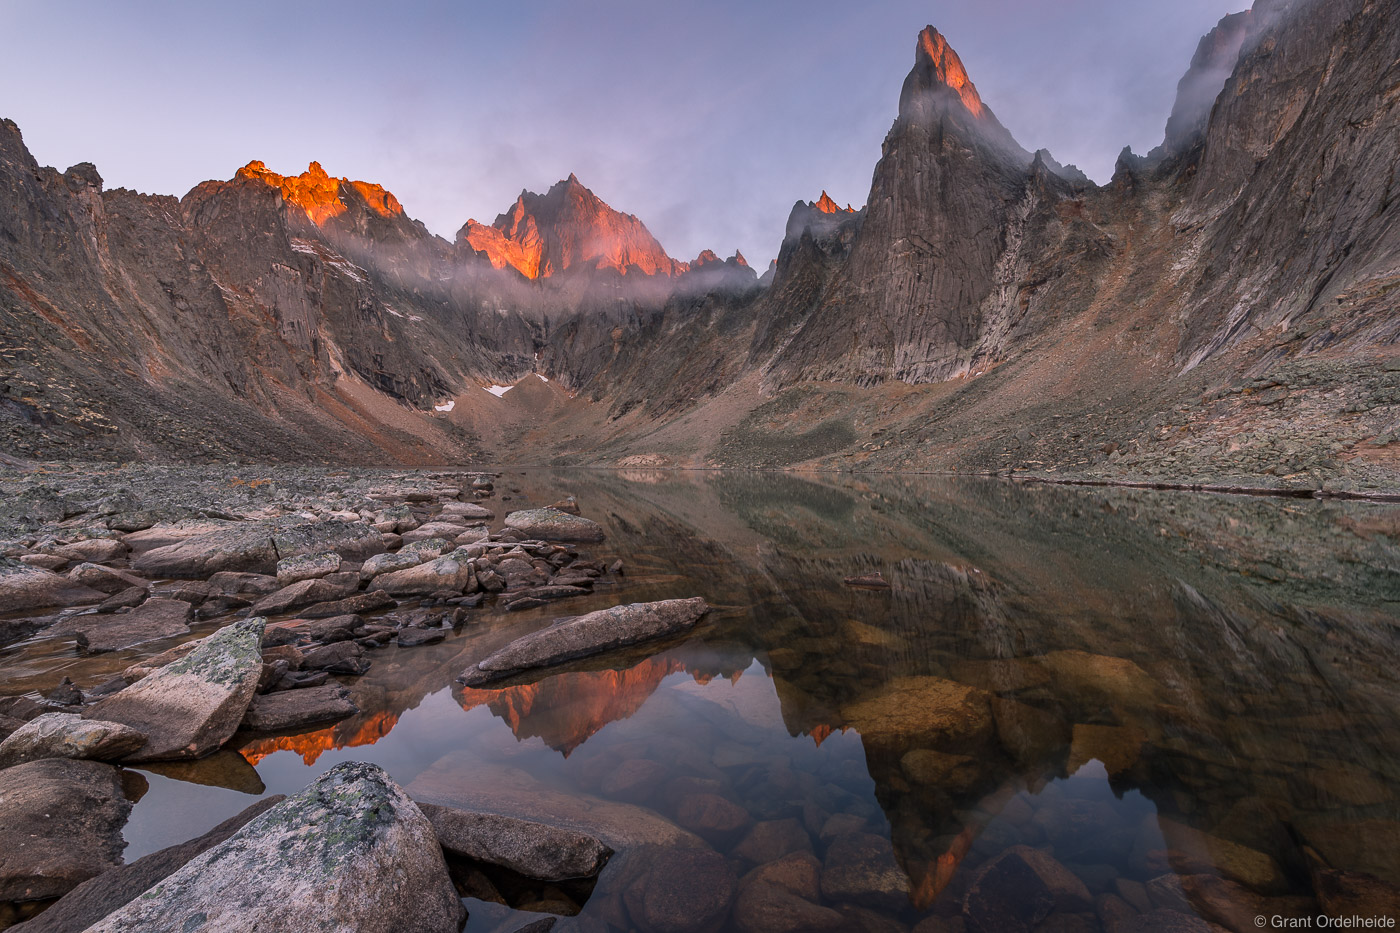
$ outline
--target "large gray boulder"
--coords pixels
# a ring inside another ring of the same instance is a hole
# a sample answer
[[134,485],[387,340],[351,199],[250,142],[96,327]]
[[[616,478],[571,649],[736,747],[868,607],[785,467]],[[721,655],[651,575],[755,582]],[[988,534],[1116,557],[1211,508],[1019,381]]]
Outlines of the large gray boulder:
[[144,734],[123,724],[86,719],[75,713],[54,712],[44,714],[24,724],[0,743],[0,770],[26,762],[50,758],[116,760],[138,749],[147,742]]
[[605,540],[605,534],[601,526],[591,520],[550,507],[536,509],[522,510],[509,513],[504,520],[506,526],[534,538],[547,541],[580,542],[596,543]]
[[74,582],[61,575],[7,558],[0,558],[0,613],[29,610],[39,608],[98,603],[106,599],[106,594]]
[[559,620],[548,627],[515,640],[468,668],[459,679],[468,686],[476,686],[530,671],[601,653],[645,641],[666,637],[692,628],[710,610],[704,599],[696,597],[625,605],[597,611],[578,617]]
[[49,759],[28,762],[0,771],[0,893],[0,901],[37,900],[61,895],[84,881],[119,864],[125,843],[121,835],[132,805],[123,794],[120,773],[115,767],[97,762],[62,759]]
[[252,819],[286,798],[282,795],[273,795],[257,802],[199,837],[155,852],[128,864],[109,869],[77,886],[36,917],[10,928],[8,933],[79,933],[140,895],[193,858],[225,840]]
[[470,811],[429,803],[419,803],[419,807],[431,823],[444,850],[462,857],[503,866],[523,876],[546,881],[557,881],[593,877],[602,870],[613,850],[592,835],[562,827],[506,815]]
[[123,690],[99,702],[82,714],[87,718],[124,723],[148,735],[147,743],[124,760],[131,762],[199,758],[220,748],[236,731],[254,695],[262,669],[260,642],[266,620],[259,617],[229,625],[206,637],[199,646],[181,658],[162,667]]
[[355,931],[359,933],[458,933],[464,913],[429,821],[383,770],[374,765],[354,762],[338,765],[301,792],[260,815],[223,842],[196,857],[144,893],[88,928],[89,933],[189,933],[198,929],[234,933],[281,930]]
[[301,520],[273,519],[274,520],[241,523],[188,538],[141,554],[131,561],[133,569],[148,576],[205,579],[219,572],[243,572],[275,575],[280,560],[304,554],[334,552],[346,560],[359,561],[385,550],[382,535],[363,522],[313,522]]

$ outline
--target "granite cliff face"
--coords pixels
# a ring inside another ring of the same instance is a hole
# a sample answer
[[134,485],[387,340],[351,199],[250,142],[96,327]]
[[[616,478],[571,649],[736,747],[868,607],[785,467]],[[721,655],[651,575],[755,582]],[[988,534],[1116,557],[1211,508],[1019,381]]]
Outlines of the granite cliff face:
[[[382,187],[331,177],[318,166],[285,177],[253,162],[228,182],[206,182],[180,200],[106,190],[90,164],[61,173],[35,165],[12,123],[0,128],[0,311],[5,363],[0,419],[5,444],[21,456],[194,456],[452,461],[471,457],[576,462],[944,469],[1314,488],[1393,488],[1400,465],[1400,368],[1392,349],[1400,327],[1400,234],[1395,223],[1395,152],[1400,150],[1400,12],[1365,0],[1260,0],[1251,11],[1226,17],[1203,39],[1181,82],[1162,145],[1142,157],[1125,150],[1108,185],[1021,145],[998,120],[944,36],[931,26],[920,33],[865,207],[855,210],[822,196],[795,204],[774,265],[759,279],[741,256],[674,261],[637,218],[614,211],[571,176],[541,196],[526,192],[490,226],[468,221],[453,244],[427,233]],[[549,378],[498,400],[479,388],[513,384],[534,371]]]

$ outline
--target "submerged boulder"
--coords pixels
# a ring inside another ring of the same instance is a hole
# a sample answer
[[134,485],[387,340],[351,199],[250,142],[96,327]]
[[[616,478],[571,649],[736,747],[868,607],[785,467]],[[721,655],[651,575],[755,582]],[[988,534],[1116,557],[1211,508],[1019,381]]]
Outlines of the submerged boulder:
[[0,772],[0,901],[34,900],[59,896],[84,881],[119,864],[125,843],[121,834],[132,806],[123,793],[119,769],[99,762],[58,759],[26,762]]
[[701,597],[624,605],[597,611],[578,617],[559,620],[548,627],[515,640],[468,668],[458,680],[469,686],[476,686],[534,669],[555,665],[641,642],[669,636],[692,628],[710,609]]
[[602,527],[592,520],[551,507],[523,510],[509,513],[504,520],[506,526],[530,537],[546,541],[587,542],[594,543],[603,541],[606,537]]
[[29,761],[52,758],[110,760],[119,759],[144,745],[147,737],[137,730],[119,723],[85,719],[74,713],[54,712],[44,714],[24,724],[0,743],[0,770]]
[[124,723],[148,735],[147,744],[124,759],[131,762],[198,758],[217,750],[237,730],[255,693],[262,668],[260,642],[266,620],[255,618],[229,625],[202,640],[199,646],[183,657],[160,668],[125,689],[97,703],[83,714],[87,718]]
[[420,803],[419,807],[431,823],[444,850],[459,856],[503,866],[523,876],[546,881],[557,881],[592,877],[602,870],[613,850],[591,835],[567,828],[505,815],[470,811],[429,803]]
[[272,930],[350,930],[365,933],[455,933],[460,929],[464,913],[429,821],[380,767],[352,762],[336,766],[299,793],[258,816],[226,840],[198,856],[142,894],[89,928],[89,933],[120,933],[138,929],[148,933],[187,933],[196,929],[229,932]]
[[132,561],[133,569],[148,576],[205,579],[219,572],[242,572],[274,575],[281,560],[305,554],[332,552],[347,560],[359,561],[385,550],[382,535],[363,522],[316,522],[275,519],[267,521],[243,522],[191,537],[142,553]]

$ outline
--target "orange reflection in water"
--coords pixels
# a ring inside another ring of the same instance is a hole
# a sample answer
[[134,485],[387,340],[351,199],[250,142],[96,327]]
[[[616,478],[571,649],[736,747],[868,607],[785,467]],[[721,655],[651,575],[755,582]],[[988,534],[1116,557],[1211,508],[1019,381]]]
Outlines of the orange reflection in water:
[[959,865],[970,849],[975,839],[975,831],[969,826],[963,829],[944,853],[940,855],[916,878],[911,878],[910,899],[916,908],[923,910],[930,908],[951,881]]
[[[508,724],[517,739],[540,737],[551,747],[567,755],[610,722],[629,717],[639,710],[665,677],[686,669],[682,661],[666,658],[650,658],[629,669],[562,673],[538,682],[495,689],[467,689],[462,692],[460,703],[465,711],[484,706]],[[707,683],[711,675],[695,674],[696,682]]]
[[388,734],[397,723],[399,716],[396,712],[382,711],[362,720],[355,718],[314,731],[295,735],[270,737],[254,740],[240,749],[240,753],[252,766],[275,752],[287,750],[296,752],[309,767],[326,751],[348,747],[371,745]]

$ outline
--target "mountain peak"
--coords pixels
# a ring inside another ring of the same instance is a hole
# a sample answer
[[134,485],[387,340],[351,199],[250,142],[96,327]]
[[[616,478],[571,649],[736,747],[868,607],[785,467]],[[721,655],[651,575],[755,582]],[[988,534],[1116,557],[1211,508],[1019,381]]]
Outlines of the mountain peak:
[[1022,169],[1030,165],[1033,156],[1018,144],[979,95],[959,56],[936,28],[929,26],[920,32],[916,44],[915,62],[901,89],[898,122],[902,127],[919,127],[953,135],[968,143],[977,143],[977,149],[991,154],[1008,168]]
[[544,195],[523,191],[509,211],[498,216],[489,227],[471,220],[458,231],[457,240],[486,257],[496,269],[510,265],[530,280],[547,277],[576,266],[601,270],[610,269],[626,275],[637,270],[646,275],[676,275],[685,267],[669,257],[641,221],[634,216],[617,212],[572,175],[553,184]]
[[974,85],[970,79],[958,55],[947,42],[945,37],[931,24],[920,32],[916,49],[916,66],[925,65],[932,70],[932,75],[938,82],[954,91],[967,109],[975,117],[982,117],[985,107]]
[[816,210],[825,214],[846,213],[854,213],[854,209],[848,204],[845,208],[841,208],[828,194],[824,189],[820,197],[816,202],[812,202],[812,207]]
[[403,208],[394,195],[378,184],[331,177],[317,161],[310,162],[306,172],[297,176],[284,176],[272,171],[261,160],[253,160],[236,172],[235,179],[251,179],[279,189],[286,202],[301,209],[314,224],[321,227],[332,218],[344,213],[347,209],[345,188],[355,191],[370,209],[385,217],[403,213]]

